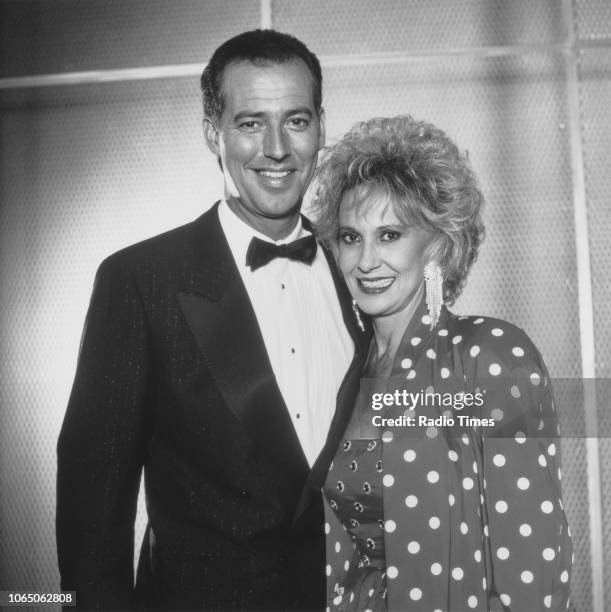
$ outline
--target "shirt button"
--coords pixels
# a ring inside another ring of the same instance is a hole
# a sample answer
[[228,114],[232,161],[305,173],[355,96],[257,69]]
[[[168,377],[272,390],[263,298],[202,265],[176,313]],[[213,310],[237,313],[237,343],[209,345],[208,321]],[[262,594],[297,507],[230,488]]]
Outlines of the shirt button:
[[281,285],[281,289],[283,290],[287,287],[286,286],[283,282]]
[[298,412],[296,415],[297,420],[298,419],[300,418],[300,414]]
[[295,348],[291,348],[291,353],[294,354],[295,354]]

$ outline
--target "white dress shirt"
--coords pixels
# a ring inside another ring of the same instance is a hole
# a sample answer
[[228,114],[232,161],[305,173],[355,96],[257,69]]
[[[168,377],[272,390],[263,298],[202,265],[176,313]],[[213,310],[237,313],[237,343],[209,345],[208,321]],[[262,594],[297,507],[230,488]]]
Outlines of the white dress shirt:
[[290,235],[279,241],[274,241],[252,228],[234,214],[223,200],[219,207],[220,222],[256,315],[273,371],[306,458],[311,467],[323,447],[335,409],[338,390],[353,356],[354,344],[345,327],[334,283],[323,251],[320,245],[311,265],[285,258],[277,258],[253,272],[246,264],[246,252],[253,236],[277,244],[288,243],[311,234],[302,226],[301,217]]

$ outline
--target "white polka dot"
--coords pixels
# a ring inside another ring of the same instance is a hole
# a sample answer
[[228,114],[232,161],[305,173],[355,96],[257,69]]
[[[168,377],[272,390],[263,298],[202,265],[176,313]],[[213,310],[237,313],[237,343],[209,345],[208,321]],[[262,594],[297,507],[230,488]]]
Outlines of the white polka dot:
[[434,516],[432,517],[431,517],[428,524],[431,529],[435,529],[439,528],[440,524],[440,520],[438,517]]
[[427,480],[431,483],[436,483],[439,481],[440,477],[438,472],[434,470],[432,470],[428,472],[427,476]]
[[398,570],[396,566],[389,566],[387,569],[387,576],[392,579],[396,578],[398,575]]
[[503,330],[499,328],[493,328],[491,331],[492,335],[499,337],[503,335]]
[[452,571],[452,578],[456,580],[460,580],[464,577],[464,573],[461,567],[454,567]]
[[412,462],[416,459],[416,454],[414,450],[410,449],[404,453],[403,457],[406,462]]
[[444,367],[445,368],[442,368],[440,372],[441,376],[441,377],[445,379],[449,377],[450,373],[449,369]]
[[484,535],[487,537],[489,537],[489,529],[487,524],[485,524],[483,529]]
[[517,480],[517,485],[520,490],[526,490],[530,487],[530,483],[529,479],[525,477],[522,477]]
[[344,570],[347,572],[350,566],[350,561],[348,560],[346,560],[344,564]]
[[387,487],[391,487],[394,484],[395,480],[394,476],[390,474],[386,474],[383,478],[383,485]]
[[474,485],[474,480],[469,477],[467,477],[463,479],[463,488],[466,490],[470,490],[472,489]]
[[328,577],[331,576],[332,570],[331,565],[326,565],[325,571],[326,569],[326,574]]
[[468,600],[467,602],[469,607],[473,609],[477,607],[478,603],[478,599],[476,596],[472,595],[468,598]]
[[514,436],[515,440],[518,444],[522,444],[525,442],[526,438],[525,434],[521,431],[517,431]]
[[461,438],[462,443],[468,446],[469,444],[469,439],[467,435],[465,434],[463,434]]
[[504,455],[500,454],[496,454],[493,458],[493,462],[495,466],[499,467],[503,467],[506,463],[506,459]]
[[485,577],[483,577],[482,580],[482,587],[485,592],[487,589],[487,582]]
[[501,547],[497,549],[497,557],[501,560],[506,560],[509,558],[510,554],[509,549],[505,547]]
[[395,531],[396,527],[396,525],[395,521],[389,519],[385,522],[384,527],[385,531],[389,533],[391,533]]
[[558,480],[562,480],[562,475],[561,468],[558,468],[557,473]]
[[520,357],[524,356],[524,350],[520,347],[517,346],[512,348],[512,352],[514,356]]
[[478,345],[475,345],[471,347],[470,352],[471,357],[475,357],[479,354],[480,350],[480,349]]
[[349,600],[351,604],[354,601],[355,597],[354,592],[351,592],[350,595]]
[[543,600],[544,605],[546,608],[550,608],[551,606],[551,602],[552,596],[550,595],[546,595]]
[[555,557],[555,552],[553,548],[547,548],[543,549],[542,554],[544,560],[548,561],[552,561]]
[[406,506],[410,508],[412,508],[416,507],[418,503],[418,497],[414,495],[410,495],[406,497],[405,502]]
[[434,359],[436,358],[436,354],[434,350],[432,349],[428,349],[426,353],[426,356],[430,359]]
[[567,583],[569,579],[569,577],[568,570],[567,572],[566,570],[562,572],[560,576],[560,579],[562,583]]
[[333,599],[333,604],[337,606],[342,602],[342,597],[340,594]]
[[448,456],[451,461],[456,462],[458,459],[458,454],[453,450],[449,450],[448,452]]
[[530,525],[526,523],[520,525],[519,530],[520,534],[525,537],[529,537],[532,533],[532,529]]
[[327,536],[330,532],[330,524],[327,522],[324,527],[325,534],[327,534]]
[[556,452],[556,447],[554,443],[552,443],[548,446],[548,450],[547,451],[550,456],[555,456]]
[[513,385],[510,390],[510,394],[515,398],[520,398],[521,396],[520,390],[519,389],[517,385]]
[[436,576],[442,573],[442,567],[440,563],[433,563],[431,566],[430,570],[432,574]]
[[497,422],[502,420],[504,416],[504,414],[502,410],[498,408],[496,408],[491,411],[491,417]]
[[427,314],[426,314],[421,318],[421,322],[426,325],[427,325],[431,324],[431,317]]
[[472,322],[475,324],[480,324],[485,320],[481,317],[479,317]]
[[413,380],[416,376],[416,371],[412,369],[412,370],[409,371],[406,378],[410,380]]
[[448,499],[450,507],[451,505],[452,507],[455,503],[455,498],[453,494],[449,494]]
[[418,601],[422,598],[422,593],[421,589],[417,588],[412,588],[410,591],[410,599],[414,601]]
[[401,366],[403,369],[407,369],[411,367],[412,365],[412,360],[408,358],[404,358],[401,362]]
[[501,602],[505,605],[508,606],[511,604],[511,599],[509,595],[507,594],[501,594],[500,597]]
[[431,426],[426,428],[426,435],[429,439],[433,439],[437,437],[438,433],[437,427]]
[[504,513],[508,510],[508,506],[507,502],[503,500],[496,501],[495,508],[498,513]]
[[541,504],[541,511],[546,514],[552,513],[553,509],[553,504],[551,501],[547,500]]
[[534,386],[538,386],[539,385],[541,381],[541,377],[540,376],[537,372],[533,372],[530,376],[530,381]]
[[448,330],[446,329],[440,329],[438,333],[439,336],[447,336],[448,334]]
[[416,346],[420,344],[421,340],[421,338],[419,337],[412,337],[410,341],[413,346]]
[[335,548],[335,552],[338,553],[341,551],[341,546],[340,542],[336,542],[334,548]]
[[474,558],[477,563],[479,563],[481,562],[482,554],[480,550],[476,550],[474,554]]
[[469,529],[468,530],[468,525],[463,520],[460,525],[460,530],[463,535],[465,535],[468,533]]
[[501,366],[497,363],[492,363],[489,367],[489,371],[491,375],[496,376],[500,374],[501,372]]
[[462,337],[461,335],[457,335],[452,338],[452,343],[456,345],[457,344],[462,341]]
[[407,545],[407,549],[409,553],[413,554],[417,554],[420,550],[420,545],[417,541],[412,541]]
[[526,570],[521,573],[521,579],[525,584],[529,584],[533,582],[534,578],[534,576],[532,572]]
[[545,456],[541,454],[538,458],[538,462],[542,467],[546,467],[547,465],[547,461]]
[[386,443],[388,443],[392,441],[394,436],[393,437],[393,433],[391,431],[387,430],[388,431],[383,432],[382,437],[382,441]]

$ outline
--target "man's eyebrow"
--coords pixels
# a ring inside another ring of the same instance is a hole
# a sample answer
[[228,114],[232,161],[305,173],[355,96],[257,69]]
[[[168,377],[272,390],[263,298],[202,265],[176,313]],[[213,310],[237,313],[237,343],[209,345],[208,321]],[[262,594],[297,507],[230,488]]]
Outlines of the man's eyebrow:
[[[245,118],[261,118],[268,114],[267,112],[263,111],[251,111],[247,110],[240,111],[233,116],[233,121],[238,121]],[[287,117],[299,114],[306,114],[309,118],[313,117],[313,112],[309,107],[303,106],[290,109],[283,114]]]

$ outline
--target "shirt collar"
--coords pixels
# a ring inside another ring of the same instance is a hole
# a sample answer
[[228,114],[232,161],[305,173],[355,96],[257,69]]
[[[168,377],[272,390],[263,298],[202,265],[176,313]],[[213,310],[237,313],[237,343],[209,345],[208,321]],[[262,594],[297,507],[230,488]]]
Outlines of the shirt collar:
[[224,198],[220,203],[218,210],[220,223],[228,243],[231,251],[238,266],[246,268],[246,254],[252,238],[256,237],[264,241],[279,245],[288,243],[311,234],[303,226],[302,219],[300,215],[295,227],[288,236],[280,240],[274,241],[265,235],[250,226],[237,216],[230,208]]

